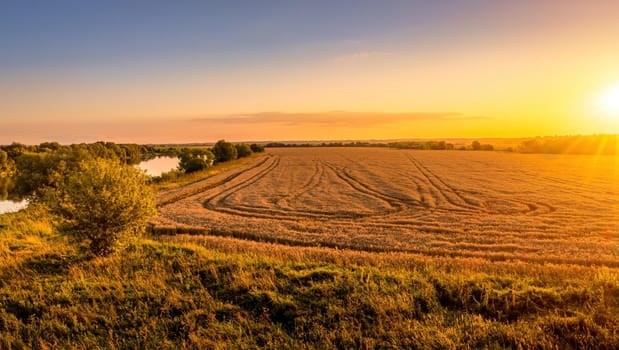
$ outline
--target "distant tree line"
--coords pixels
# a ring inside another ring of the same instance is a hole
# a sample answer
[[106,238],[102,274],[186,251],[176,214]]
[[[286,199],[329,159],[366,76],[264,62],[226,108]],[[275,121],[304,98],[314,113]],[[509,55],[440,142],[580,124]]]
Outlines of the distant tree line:
[[[0,146],[0,151],[6,152],[8,158],[14,162],[20,155],[27,154],[76,153],[86,156],[97,158],[116,159],[127,164],[138,164],[140,161],[154,157],[158,155],[156,147],[144,145],[132,144],[118,144],[111,142],[106,142],[100,141],[93,143],[85,143],[66,145],[62,145],[57,142],[44,142],[38,145],[26,145],[15,142],[9,145],[4,145]],[[0,164],[2,156],[0,153]]]
[[454,150],[454,145],[450,143],[443,141],[411,141],[409,142],[397,142],[389,143],[388,147],[392,148],[401,149],[406,149],[429,150]]
[[384,143],[357,142],[333,142],[311,143],[288,143],[276,142],[267,143],[264,147],[269,148],[274,148],[297,147],[388,147],[388,144]]
[[591,154],[616,155],[618,146],[617,139],[618,135],[590,135],[584,136],[579,135],[575,136],[565,136],[543,137],[538,137],[526,140],[522,142],[516,147],[516,151],[522,153],[535,153],[558,154]]
[[473,141],[470,147],[463,146],[456,148],[454,144],[443,141],[432,141],[404,141],[385,143],[378,142],[374,143],[366,142],[345,142],[301,143],[287,143],[277,142],[267,143],[264,147],[271,148],[300,147],[377,147],[401,149],[430,150],[475,150],[490,151],[495,149],[491,144],[482,144],[478,141]]
[[478,141],[473,141],[471,144],[471,149],[475,151],[493,151],[494,149],[493,145],[489,144],[482,144]]
[[168,155],[172,154],[179,157],[180,161],[178,171],[186,173],[195,172],[209,168],[216,164],[250,156],[254,153],[264,152],[264,146],[256,144],[249,145],[244,143],[233,144],[224,140],[220,140],[210,148],[201,147],[197,148],[195,147],[191,148],[187,147],[177,148],[170,147],[165,151]]

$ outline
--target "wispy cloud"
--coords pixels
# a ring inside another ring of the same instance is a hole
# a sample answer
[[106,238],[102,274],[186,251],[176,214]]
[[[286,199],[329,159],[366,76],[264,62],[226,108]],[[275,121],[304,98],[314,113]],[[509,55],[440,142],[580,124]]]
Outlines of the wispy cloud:
[[362,128],[375,127],[405,122],[418,121],[446,121],[480,119],[487,119],[486,117],[470,116],[466,116],[461,113],[453,112],[438,112],[426,113],[420,112],[400,113],[363,112],[330,111],[329,112],[307,113],[267,112],[244,114],[237,114],[222,116],[211,116],[192,119],[192,121],[216,124],[276,125],[285,126],[310,126]]

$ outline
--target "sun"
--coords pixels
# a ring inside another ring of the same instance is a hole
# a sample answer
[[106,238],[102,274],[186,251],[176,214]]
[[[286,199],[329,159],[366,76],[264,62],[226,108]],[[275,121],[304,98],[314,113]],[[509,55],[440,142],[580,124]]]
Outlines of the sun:
[[618,85],[613,86],[599,94],[597,101],[597,105],[600,111],[607,115],[607,116],[611,117],[617,121],[619,121],[619,83]]

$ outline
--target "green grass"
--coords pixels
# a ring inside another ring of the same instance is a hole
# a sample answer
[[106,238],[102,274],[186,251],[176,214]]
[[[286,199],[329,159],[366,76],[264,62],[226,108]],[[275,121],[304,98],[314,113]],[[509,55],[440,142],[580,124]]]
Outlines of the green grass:
[[481,260],[364,253],[316,248],[296,248],[212,237],[213,244],[193,242],[174,242],[144,238],[132,243],[123,254],[95,259],[54,232],[44,209],[33,207],[21,212],[0,216],[0,349],[41,348],[116,349],[135,348],[361,348],[532,348],[615,349],[619,343],[619,276],[616,269],[597,267],[544,266],[519,263],[493,263]]

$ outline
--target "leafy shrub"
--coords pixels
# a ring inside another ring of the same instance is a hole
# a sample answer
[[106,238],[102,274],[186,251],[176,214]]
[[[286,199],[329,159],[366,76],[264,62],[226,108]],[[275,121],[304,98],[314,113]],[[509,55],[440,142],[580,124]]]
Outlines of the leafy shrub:
[[179,156],[180,160],[179,165],[179,169],[185,172],[185,173],[189,173],[206,169],[212,166],[215,158],[214,154],[210,151],[206,149],[201,148],[197,148],[191,149],[185,148],[181,150]]
[[67,159],[59,155],[55,155],[44,153],[25,153],[16,158],[16,171],[17,175],[15,179],[16,191],[19,195],[26,196],[34,194],[39,195],[47,189],[56,185],[59,175],[63,170],[72,165]]
[[189,173],[207,169],[209,166],[205,160],[204,159],[196,158],[192,158],[185,162],[183,168],[186,173]]
[[492,151],[494,150],[494,146],[490,144],[482,144],[478,141],[473,141],[471,145],[472,150],[477,151]]
[[237,151],[237,157],[240,158],[247,157],[251,155],[253,153],[251,147],[246,144],[236,144],[235,147]]
[[263,145],[255,144],[256,143],[252,144],[251,143],[250,147],[252,151],[252,152],[257,153],[264,152],[264,148],[265,149]]
[[220,140],[213,146],[212,151],[215,156],[216,162],[225,162],[231,160],[237,159],[237,155],[238,156],[236,147],[231,143],[227,142],[224,140]]
[[80,163],[78,168],[69,172],[55,190],[47,194],[46,198],[52,210],[60,219],[60,229],[74,238],[78,241],[89,241],[91,252],[97,255],[106,255],[115,251],[130,238],[143,233],[147,219],[155,213],[154,197],[147,183],[147,176],[137,169],[131,166],[121,164],[117,161],[99,159]]
[[7,175],[11,173],[12,167],[11,161],[6,152],[0,149],[0,176],[2,176]]

